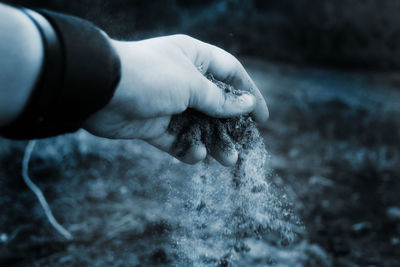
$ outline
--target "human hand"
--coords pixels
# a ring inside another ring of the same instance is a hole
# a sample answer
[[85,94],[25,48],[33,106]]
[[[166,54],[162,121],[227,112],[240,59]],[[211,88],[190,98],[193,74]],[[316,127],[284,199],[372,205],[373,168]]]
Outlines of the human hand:
[[[174,145],[177,139],[176,135],[168,131],[168,126],[173,115],[181,113],[187,109],[192,108],[212,117],[222,118],[233,117],[250,113],[256,122],[265,122],[268,117],[268,110],[264,99],[252,80],[238,60],[224,50],[184,35],[174,35],[133,42],[112,41],[121,59],[122,69],[121,80],[112,99],[109,104],[89,118],[83,127],[93,134],[103,137],[119,139],[133,139],[138,138],[146,141],[162,150],[167,152],[187,163],[195,163],[204,159],[208,153],[204,144],[198,144],[187,149],[183,156],[178,156]],[[213,83],[204,77],[204,73],[211,73],[214,77],[248,93],[244,93],[236,98],[229,97]],[[225,165],[233,165],[238,157],[232,157],[228,160],[217,156],[217,160]],[[213,153],[213,155],[222,155],[222,153]]]

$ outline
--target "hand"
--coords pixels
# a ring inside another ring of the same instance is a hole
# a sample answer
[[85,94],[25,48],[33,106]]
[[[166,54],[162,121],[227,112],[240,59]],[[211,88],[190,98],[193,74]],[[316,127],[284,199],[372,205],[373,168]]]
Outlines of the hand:
[[[112,41],[121,58],[122,70],[121,80],[112,99],[109,104],[89,118],[86,122],[84,128],[93,134],[103,137],[119,139],[143,139],[158,148],[178,157],[173,145],[177,137],[167,131],[172,115],[181,113],[188,108],[192,108],[213,117],[226,118],[251,113],[256,122],[265,122],[268,117],[268,110],[265,102],[261,94],[239,61],[226,51],[184,35],[174,35],[133,42]],[[223,81],[237,88],[248,92],[236,99],[230,97],[226,97],[224,92],[202,75],[206,73],[211,73],[219,80]],[[195,163],[204,159],[208,153],[203,143],[191,148],[179,160],[189,163]],[[228,161],[221,158],[215,158],[226,165],[234,164],[236,159]]]

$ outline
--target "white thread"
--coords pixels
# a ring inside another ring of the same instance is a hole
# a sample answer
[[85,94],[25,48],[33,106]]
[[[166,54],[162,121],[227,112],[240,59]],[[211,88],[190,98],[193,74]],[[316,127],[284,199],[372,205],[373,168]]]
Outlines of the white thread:
[[51,209],[47,202],[45,197],[40,189],[30,178],[28,173],[29,169],[29,163],[33,150],[37,141],[33,140],[28,143],[26,147],[23,159],[22,172],[22,176],[24,181],[30,190],[34,193],[42,207],[49,222],[54,227],[56,231],[68,240],[72,240],[73,238],[70,232],[61,225],[58,222],[54,217],[52,213]]

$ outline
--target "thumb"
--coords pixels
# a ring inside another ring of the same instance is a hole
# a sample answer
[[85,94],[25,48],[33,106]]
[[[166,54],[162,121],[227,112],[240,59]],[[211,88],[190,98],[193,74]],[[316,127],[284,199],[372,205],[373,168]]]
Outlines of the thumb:
[[256,105],[256,99],[250,92],[243,91],[239,94],[235,94],[228,92],[226,92],[205,77],[199,73],[199,82],[194,85],[191,89],[189,104],[189,107],[197,110],[212,117],[223,118],[233,117],[252,112]]

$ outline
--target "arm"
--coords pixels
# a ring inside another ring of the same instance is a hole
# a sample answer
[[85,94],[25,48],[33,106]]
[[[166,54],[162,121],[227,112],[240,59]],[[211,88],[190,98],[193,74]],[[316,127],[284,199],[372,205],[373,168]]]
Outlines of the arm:
[[0,127],[14,121],[23,110],[29,98],[39,76],[42,64],[43,56],[43,51],[42,42],[39,31],[31,20],[22,12],[16,8],[5,5],[0,3],[0,93]]
[[[110,39],[85,21],[73,17],[47,14],[47,18],[62,36],[65,62],[61,67],[56,65],[56,69],[65,69],[64,78],[56,80],[61,84],[42,90],[32,89],[39,75],[41,69],[50,70],[46,62],[55,58],[43,51],[39,34],[27,17],[12,8],[2,6],[9,17],[15,14],[14,24],[26,27],[26,36],[15,30],[9,22],[0,22],[4,35],[4,43],[0,47],[1,53],[5,55],[12,54],[18,48],[16,55],[7,57],[12,68],[0,63],[7,75],[2,76],[2,83],[6,85],[0,89],[3,95],[0,107],[8,116],[3,116],[2,126],[13,121],[24,107],[29,107],[23,113],[25,120],[17,119],[18,127],[8,126],[12,130],[6,132],[17,135],[21,132],[29,138],[29,131],[35,132],[39,129],[40,136],[64,133],[63,124],[74,126],[65,128],[74,130],[77,125],[100,137],[122,139],[142,139],[174,156],[178,156],[174,148],[177,137],[167,131],[172,116],[191,108],[213,117],[226,118],[251,113],[255,121],[262,122],[268,118],[268,110],[264,100],[256,86],[240,63],[234,56],[219,48],[184,35],[167,36],[134,42],[123,42]],[[216,78],[247,92],[235,98],[229,97],[203,75],[210,72]],[[179,159],[189,163],[194,163],[205,158],[208,150],[214,150],[200,143],[193,147],[189,147],[184,157]],[[121,72],[120,81],[105,91],[102,81],[109,85],[110,80],[105,78],[114,68],[106,62],[114,62],[118,59]],[[40,106],[41,116],[30,119],[37,103],[28,98],[33,94],[36,101],[39,92],[39,99],[47,99],[47,105]],[[226,156],[231,160],[215,157],[225,165],[235,164],[237,157]],[[105,103],[95,106],[97,110],[86,109],[94,103]],[[41,75],[45,80],[52,77],[45,71]],[[49,95],[57,96],[49,101]],[[23,131],[16,130],[19,126]],[[55,109],[49,111],[47,107]],[[11,108],[10,103],[16,106]],[[16,48],[10,44],[15,43]]]

